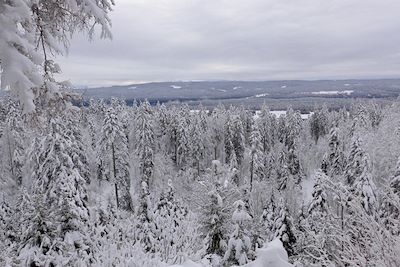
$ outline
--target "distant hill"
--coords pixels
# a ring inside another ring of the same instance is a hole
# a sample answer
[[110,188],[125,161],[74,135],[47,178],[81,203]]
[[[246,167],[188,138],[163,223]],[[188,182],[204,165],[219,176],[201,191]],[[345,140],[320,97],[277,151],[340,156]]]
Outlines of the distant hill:
[[212,106],[219,102],[231,104],[242,104],[256,107],[264,102],[269,103],[285,103],[287,102],[316,103],[324,101],[330,103],[347,103],[351,99],[394,99],[398,97],[400,93],[400,79],[375,79],[373,80],[324,80],[310,81],[298,80],[276,81],[210,81],[176,82],[159,82],[121,86],[115,86],[86,89],[77,89],[82,93],[85,100],[102,98],[107,100],[113,97],[125,98],[129,105],[135,100],[142,100],[146,99],[153,103],[168,103],[185,102],[192,105],[197,104],[201,102],[206,105]]

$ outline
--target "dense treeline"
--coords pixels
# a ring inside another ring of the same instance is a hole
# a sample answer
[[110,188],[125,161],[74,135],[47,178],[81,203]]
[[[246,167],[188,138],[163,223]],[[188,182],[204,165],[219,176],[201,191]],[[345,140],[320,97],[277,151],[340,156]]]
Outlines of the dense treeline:
[[113,99],[110,104],[93,100],[88,107],[80,108],[57,102],[41,113],[24,115],[18,103],[10,100],[2,102],[0,108],[1,201],[0,212],[0,266],[154,266],[181,263],[188,259],[212,266],[242,265],[256,258],[256,249],[277,237],[281,240],[292,262],[299,266],[400,266],[400,161],[400,106],[398,102],[382,107],[373,102],[368,104],[354,103],[350,110],[329,111],[326,107],[316,107],[309,119],[303,120],[299,112],[289,108],[284,116],[276,117],[264,106],[255,114],[241,107],[218,107],[209,111],[200,106],[192,111],[186,105],[167,107],[162,105],[152,106],[146,101],[127,107],[123,100]]

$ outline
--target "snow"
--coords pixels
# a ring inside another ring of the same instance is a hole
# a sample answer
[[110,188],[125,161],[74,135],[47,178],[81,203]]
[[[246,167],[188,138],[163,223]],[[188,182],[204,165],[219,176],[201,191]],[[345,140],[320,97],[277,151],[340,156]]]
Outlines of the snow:
[[325,91],[311,92],[311,94],[316,95],[350,95],[355,91],[351,90],[345,90],[341,91]]
[[[279,239],[275,239],[265,245],[261,248],[257,250],[257,258],[253,261],[241,266],[246,267],[294,267],[294,265],[288,263],[288,257],[287,253],[284,248],[282,243]],[[168,267],[206,267],[206,265],[198,263],[189,260],[181,265],[172,265]]]
[[168,267],[204,267],[204,265],[202,264],[196,263],[190,260],[188,260],[181,265],[171,265]]
[[290,267],[295,265],[288,263],[288,257],[287,253],[284,248],[282,243],[279,239],[275,239],[265,245],[261,248],[257,250],[257,256],[256,260],[247,264],[242,266],[249,267]]
[[[285,116],[286,114],[286,110],[277,110],[273,111],[270,111],[270,113],[275,115],[275,116],[279,118],[281,116]],[[303,120],[308,119],[313,113],[312,111],[311,113],[301,114],[300,115]],[[260,110],[258,110],[257,109],[255,117],[259,116]]]
[[254,96],[254,97],[258,98],[267,96],[270,94],[268,93],[264,93],[262,94],[258,94]]
[[312,197],[313,188],[315,183],[314,179],[303,179],[302,182],[301,186],[303,193],[303,195],[305,203],[309,203],[311,201]]

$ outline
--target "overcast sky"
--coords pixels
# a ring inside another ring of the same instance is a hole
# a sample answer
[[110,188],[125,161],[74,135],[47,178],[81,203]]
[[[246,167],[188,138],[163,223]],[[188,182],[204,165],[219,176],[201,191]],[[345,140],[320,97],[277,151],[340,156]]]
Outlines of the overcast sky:
[[400,0],[220,0],[115,0],[116,5],[111,15],[113,40],[95,40],[90,42],[85,38],[77,36],[72,42],[68,56],[59,60],[63,71],[62,78],[69,79],[73,84],[94,86],[155,81],[200,80],[257,80],[304,79],[381,78],[400,77]]

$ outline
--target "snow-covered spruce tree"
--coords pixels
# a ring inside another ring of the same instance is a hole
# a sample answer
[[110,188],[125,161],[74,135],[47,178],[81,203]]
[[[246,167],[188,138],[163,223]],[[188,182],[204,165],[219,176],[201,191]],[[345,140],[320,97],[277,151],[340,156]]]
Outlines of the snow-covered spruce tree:
[[232,216],[232,220],[234,224],[234,229],[228,242],[228,246],[224,256],[224,266],[243,265],[249,262],[249,256],[252,252],[251,251],[251,241],[246,232],[246,228],[252,219],[245,208],[245,204],[242,200],[238,200],[234,203],[235,209]]
[[338,128],[335,127],[330,130],[329,136],[328,151],[324,155],[321,165],[321,168],[324,173],[328,175],[341,175],[345,166],[345,158],[343,150],[343,143],[340,139],[339,133],[338,132]]
[[4,146],[6,155],[8,155],[9,169],[10,176],[16,185],[21,186],[22,182],[22,175],[25,158],[24,141],[25,133],[23,125],[23,121],[21,116],[21,112],[18,107],[16,102],[10,100],[7,102],[6,109],[8,110],[6,118],[6,122],[3,131]]
[[179,113],[178,109],[174,106],[167,110],[166,132],[167,136],[168,143],[167,141],[168,152],[171,154],[171,157],[176,166],[177,164],[178,166],[178,149],[179,145],[178,134],[178,127],[180,119],[178,115]]
[[275,230],[274,225],[275,227],[275,221],[277,217],[277,208],[275,202],[274,192],[272,191],[269,201],[265,207],[264,207],[262,216],[264,223],[265,235],[265,239],[268,243],[269,242],[273,240],[275,236]]
[[154,253],[155,251],[154,245],[156,241],[154,235],[155,231],[155,227],[153,219],[152,208],[150,197],[150,194],[147,183],[143,181],[141,184],[140,192],[140,196],[138,214],[138,218],[139,222],[137,225],[137,238],[140,243],[145,251],[148,252]]
[[91,38],[94,32],[94,25],[98,23],[101,27],[101,37],[107,37],[112,36],[109,29],[110,20],[107,14],[111,9],[113,2],[109,0],[96,1],[92,0],[79,1],[75,0],[49,2],[44,0],[35,1],[29,0],[24,1],[12,0],[0,2],[0,22],[2,26],[0,30],[0,65],[2,70],[1,81],[1,89],[10,87],[13,94],[18,97],[25,112],[29,112],[35,109],[34,98],[41,93],[40,89],[47,91],[56,90],[55,83],[47,78],[54,70],[55,65],[50,55],[62,54],[68,48],[71,35],[77,31],[87,32]]
[[362,172],[359,177],[355,180],[354,186],[351,190],[359,197],[361,198],[361,202],[363,207],[368,214],[374,215],[376,211],[376,187],[373,181],[371,173],[371,165],[370,160],[368,154],[366,154],[362,157],[361,162]]
[[190,112],[188,106],[184,106],[180,108],[179,114],[179,118],[177,128],[177,165],[182,168],[185,167],[189,158],[190,153],[189,149],[190,149],[189,139],[190,131],[189,133],[190,117]]
[[96,263],[92,253],[95,248],[88,235],[89,227],[89,212],[87,206],[86,182],[75,165],[71,157],[72,151],[71,146],[75,141],[65,134],[66,129],[59,119],[53,119],[50,123],[50,132],[40,141],[33,159],[35,166],[32,176],[33,183],[33,201],[35,210],[22,215],[22,218],[31,218],[23,230],[20,244],[16,249],[15,264],[23,266],[59,266],[63,265],[80,266],[89,266]]
[[181,201],[177,200],[174,193],[174,190],[171,179],[168,182],[168,188],[166,192],[162,194],[154,209],[155,241],[153,245],[155,253],[159,254],[159,256],[165,263],[176,264],[183,263],[188,256],[193,256],[200,248],[199,244],[197,227],[193,223],[193,219],[187,207],[185,207]]
[[224,140],[224,127],[225,115],[225,111],[224,107],[219,105],[215,108],[211,114],[210,120],[210,124],[208,128],[209,133],[208,135],[211,140],[210,141],[212,145],[212,147],[213,159],[216,160],[221,159],[223,153],[221,153],[222,148],[222,144]]
[[290,175],[296,185],[300,185],[304,175],[302,167],[300,163],[299,157],[298,157],[296,149],[296,145],[294,144],[289,150],[287,154],[287,164]]
[[206,253],[212,258],[216,256],[222,257],[224,253],[224,249],[226,245],[226,224],[228,217],[228,215],[224,206],[223,200],[221,196],[217,190],[213,190],[208,193],[207,197],[207,201],[202,210],[200,216],[200,222],[202,235],[205,241],[206,247]]
[[98,176],[99,182],[105,181],[114,183],[116,202],[117,207],[126,210],[132,210],[132,202],[130,194],[130,182],[128,146],[127,139],[119,120],[118,116],[113,108],[111,107],[106,110],[103,125],[97,155]]
[[352,117],[352,127],[351,125],[350,133],[352,136],[357,134],[360,130],[369,128],[371,125],[371,123],[369,119],[368,111],[365,105],[364,105],[360,103],[353,105],[350,113]]
[[363,206],[366,212],[371,215],[375,213],[376,198],[375,193],[376,187],[373,181],[371,174],[371,164],[369,156],[362,148],[362,142],[360,138],[357,138],[353,141],[347,163],[345,174],[346,183],[349,187],[351,192],[356,196],[360,198]]
[[232,155],[234,152],[235,154],[232,138],[233,140],[233,124],[230,112],[230,110],[229,110],[225,121],[224,130],[224,145],[225,159],[225,163],[229,164],[230,163],[233,156]]
[[145,182],[149,187],[152,183],[151,178],[152,178],[154,169],[154,128],[152,118],[152,111],[149,102],[145,101],[140,104],[138,109],[136,121],[137,126],[136,131],[137,152],[140,162],[140,166],[141,182]]
[[14,214],[13,208],[4,200],[0,202],[0,265],[7,266],[9,259],[8,250],[14,243],[18,241],[19,235],[20,234],[13,230],[16,228],[15,225],[18,221],[13,221],[13,212]]
[[200,116],[196,114],[192,118],[189,131],[190,132],[189,139],[190,137],[190,142],[189,142],[191,154],[192,161],[192,165],[197,171],[197,176],[200,176],[201,167],[201,163],[203,159],[205,152],[205,146],[204,134]]
[[290,149],[294,147],[295,143],[295,141],[298,137],[300,133],[302,126],[302,120],[299,112],[297,110],[296,112],[290,107],[287,111],[285,116],[283,118],[283,128],[281,129],[282,133],[281,134],[282,138],[281,139],[288,149]]
[[294,253],[294,245],[296,242],[296,238],[293,232],[293,226],[292,219],[290,215],[287,207],[283,198],[281,197],[278,204],[277,211],[277,216],[274,225],[275,238],[279,238],[282,242],[289,256],[292,256]]
[[83,142],[82,132],[82,128],[79,127],[79,119],[77,111],[71,110],[65,113],[67,114],[63,118],[65,122],[66,128],[66,134],[74,141],[71,145],[71,157],[76,167],[79,171],[81,175],[89,185],[91,181],[91,177],[88,160],[87,151],[86,147]]
[[154,128],[154,132],[156,144],[156,150],[164,151],[167,152],[168,146],[167,142],[168,138],[168,122],[169,124],[167,110],[164,104],[160,104],[159,101],[156,106],[153,110],[154,110],[154,117],[155,123]]
[[265,153],[269,152],[274,144],[275,134],[276,129],[275,120],[274,116],[271,114],[268,108],[264,103],[262,107],[261,108],[258,119],[256,121],[257,127],[260,133],[261,143],[262,147],[262,151]]
[[394,175],[391,180],[390,183],[390,187],[394,190],[392,191],[400,196],[400,157],[399,157],[397,162],[396,169]]
[[90,138],[90,142],[92,150],[95,151],[100,138],[100,135],[101,129],[104,119],[105,110],[106,108],[103,100],[98,100],[90,99],[89,104],[89,106],[84,113],[86,118],[86,122],[87,126],[86,126],[88,134]]
[[289,169],[287,163],[287,157],[286,152],[284,148],[281,148],[283,149],[279,152],[279,156],[276,162],[277,183],[278,187],[277,189],[281,192],[287,188],[288,182],[290,178],[290,174]]
[[400,156],[399,158],[396,167],[395,173],[389,182],[389,184],[384,191],[382,202],[379,209],[379,215],[385,227],[394,235],[400,235],[400,227],[399,223],[400,217]]
[[154,226],[153,217],[151,211],[152,208],[150,198],[150,192],[149,187],[152,182],[152,180],[154,169],[154,129],[152,117],[152,110],[148,101],[144,101],[140,105],[137,112],[136,126],[137,155],[138,153],[140,164],[140,184],[138,217],[140,222],[138,225],[139,238],[146,252],[154,252]]
[[328,211],[327,204],[327,196],[325,190],[323,186],[324,181],[327,179],[326,175],[322,171],[318,170],[315,175],[315,181],[312,193],[312,199],[310,203],[307,211],[308,215],[307,219],[312,230],[319,233],[323,227],[324,222],[326,215]]
[[250,143],[251,147],[250,156],[250,192],[252,189],[254,179],[260,180],[263,174],[263,170],[262,161],[263,157],[262,153],[261,138],[260,133],[257,127],[257,125],[254,125],[252,131],[250,135]]
[[320,109],[314,110],[314,112],[311,116],[310,121],[310,129],[311,135],[315,142],[315,144],[317,144],[320,137],[322,137],[328,133],[329,126],[328,115],[328,110],[326,106],[326,105]]
[[347,164],[345,170],[345,174],[344,174],[346,182],[349,186],[353,186],[354,183],[364,170],[365,165],[364,167],[362,164],[362,159],[364,156],[365,152],[362,147],[362,139],[360,138],[355,138],[352,143],[351,145],[349,154],[347,158]]
[[239,116],[235,116],[233,119],[232,134],[232,142],[235,155],[236,153],[236,158],[239,166],[241,166],[244,158],[245,144],[245,133],[242,121],[241,121]]
[[374,102],[370,102],[369,105],[368,112],[369,110],[369,119],[373,128],[377,128],[381,122],[384,116],[382,110],[381,106]]

